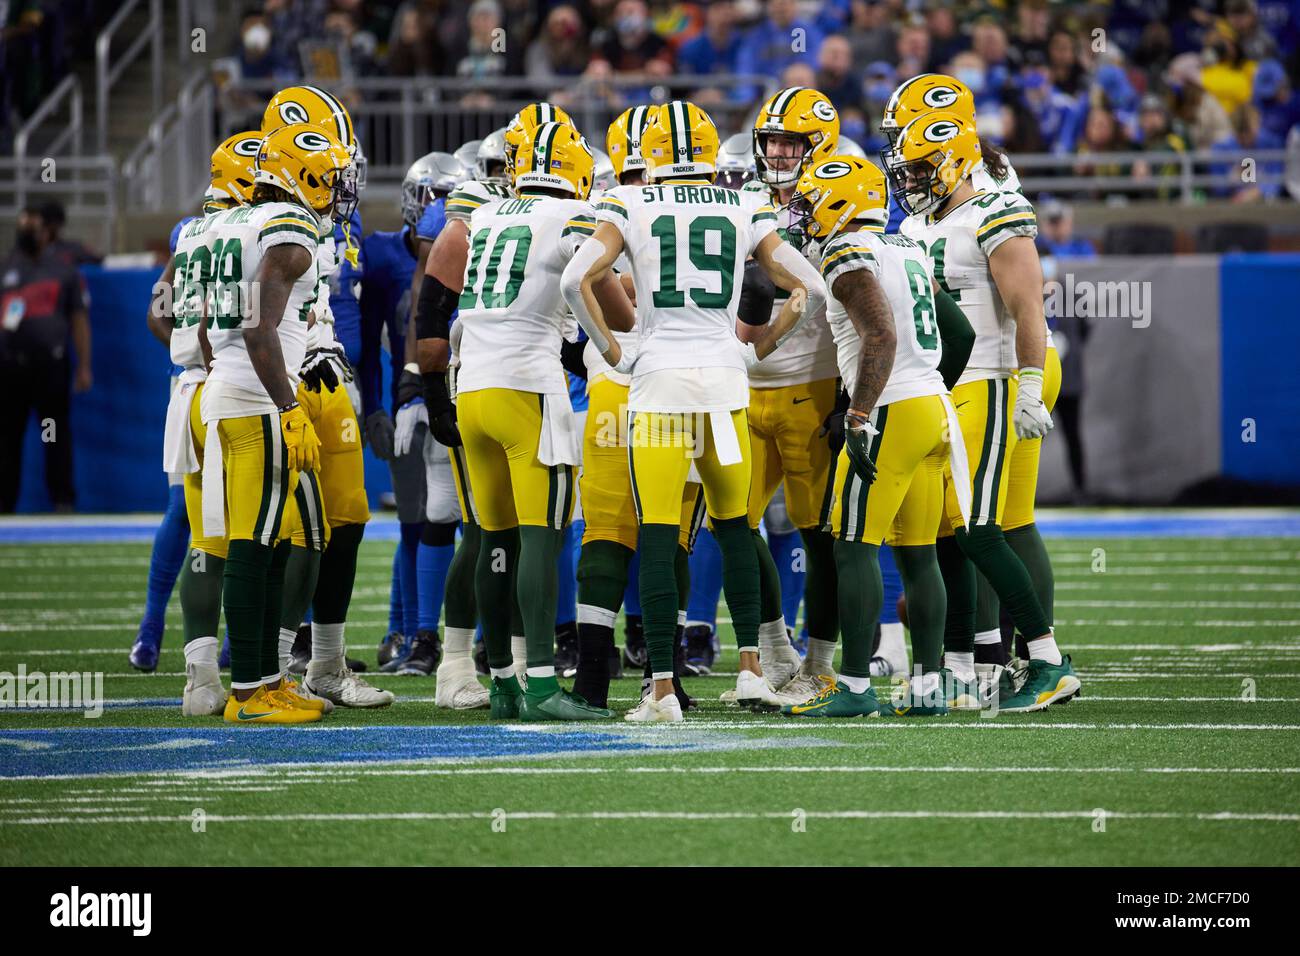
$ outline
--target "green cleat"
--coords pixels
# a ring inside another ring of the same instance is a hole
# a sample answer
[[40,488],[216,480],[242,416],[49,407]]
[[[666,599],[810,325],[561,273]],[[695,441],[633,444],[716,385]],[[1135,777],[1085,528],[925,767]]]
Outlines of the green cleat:
[[1019,692],[998,705],[1000,711],[1014,713],[1033,712],[1045,709],[1053,703],[1065,703],[1080,693],[1081,683],[1072,671],[1070,656],[1066,655],[1060,665],[1053,665],[1041,660],[1030,660],[1025,681]]
[[882,707],[871,687],[861,693],[854,693],[838,682],[827,682],[816,696],[800,704],[781,706],[782,715],[821,718],[879,717]]
[[519,720],[527,722],[608,720],[615,716],[611,710],[590,705],[580,696],[561,690],[545,697],[530,693],[524,693],[518,712]]
[[489,694],[490,718],[504,720],[516,719],[520,718],[520,704],[523,697],[523,692],[516,677],[512,675],[507,678],[492,678]]
[[942,668],[940,672],[942,685],[944,689],[946,706],[948,710],[960,711],[981,710],[983,705],[978,677],[973,681],[967,682],[957,678],[949,668]]
[[932,693],[924,694],[914,691],[915,685],[909,682],[900,689],[901,693],[896,694],[890,701],[882,705],[881,710],[883,716],[892,717],[920,717],[945,716],[949,713],[941,680]]

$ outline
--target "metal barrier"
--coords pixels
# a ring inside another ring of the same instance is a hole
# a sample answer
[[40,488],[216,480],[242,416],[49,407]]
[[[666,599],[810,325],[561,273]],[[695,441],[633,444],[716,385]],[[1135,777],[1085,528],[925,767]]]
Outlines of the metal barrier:
[[156,116],[161,111],[163,92],[163,19],[162,0],[149,0],[149,19],[144,29],[139,32],[115,62],[111,61],[111,50],[113,37],[143,0],[127,0],[96,40],[97,143],[99,152],[108,153],[108,118],[110,93],[113,86],[146,46],[150,47],[153,112]]
[[100,236],[99,249],[110,250],[114,244],[118,205],[118,175],[115,161],[109,156],[73,156],[51,155],[38,159],[33,157],[19,158],[0,157],[0,219],[9,220],[16,217],[26,205],[38,196],[43,200],[58,199],[64,203],[69,219],[95,222]]
[[57,112],[66,99],[68,105],[68,123],[46,143],[40,144],[44,155],[40,161],[33,160],[35,174],[40,178],[47,157],[62,152],[71,146],[71,156],[80,156],[82,151],[83,99],[79,79],[74,75],[70,75],[61,82],[33,113],[15,135],[12,165],[14,172],[13,185],[16,206],[21,209],[26,200],[26,193],[30,180],[26,173],[28,166],[28,153],[33,135],[47,119]]
[[195,70],[184,84],[175,102],[167,106],[152,122],[146,135],[124,160],[122,167],[124,201],[126,208],[138,211],[157,211],[197,207],[209,180],[209,158],[213,147],[212,138],[215,92],[204,70]]
[[1064,198],[1102,200],[1157,198],[1189,204],[1204,198],[1222,198],[1251,185],[1267,188],[1277,187],[1285,194],[1287,149],[1253,150],[1239,149],[1230,151],[1202,150],[1183,152],[1123,152],[1063,155],[1049,154],[1017,154],[1011,157],[1025,193],[1032,198],[1045,193]]

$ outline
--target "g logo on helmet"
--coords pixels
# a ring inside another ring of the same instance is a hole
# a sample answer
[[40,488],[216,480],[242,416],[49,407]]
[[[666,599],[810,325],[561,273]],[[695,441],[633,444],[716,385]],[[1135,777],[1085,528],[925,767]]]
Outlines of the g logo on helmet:
[[922,133],[924,137],[928,142],[939,143],[946,142],[959,134],[960,126],[956,123],[946,120],[941,120],[927,126]]
[[825,122],[830,122],[835,120],[837,115],[835,109],[831,103],[826,100],[820,99],[815,101],[812,107],[812,112],[815,117]]
[[922,98],[925,105],[935,109],[943,109],[955,102],[958,97],[957,91],[948,86],[939,86],[926,91]]
[[251,137],[239,140],[233,145],[232,150],[236,155],[253,158],[258,156],[260,147],[260,140],[256,138]]
[[294,145],[302,149],[310,151],[322,151],[328,149],[330,145],[329,139],[322,134],[314,131],[304,131],[294,136]]
[[835,160],[823,164],[816,168],[815,174],[818,179],[835,179],[840,178],[849,174],[853,171],[853,167],[848,163],[842,161]]
[[300,103],[289,101],[279,105],[279,113],[286,126],[287,125],[310,122],[310,117],[305,107]]

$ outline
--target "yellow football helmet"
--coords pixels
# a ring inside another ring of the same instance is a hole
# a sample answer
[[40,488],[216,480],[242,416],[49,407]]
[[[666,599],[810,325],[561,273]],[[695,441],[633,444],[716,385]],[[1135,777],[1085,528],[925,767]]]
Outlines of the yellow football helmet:
[[900,133],[892,149],[884,151],[891,190],[902,208],[910,215],[924,214],[951,195],[982,163],[982,152],[974,125],[956,112],[934,111],[912,120]]
[[720,143],[716,125],[705,111],[689,101],[675,100],[650,109],[649,118],[641,136],[641,152],[646,165],[646,178],[651,182],[680,177],[711,177],[715,174]]
[[880,128],[892,147],[903,128],[918,117],[936,111],[956,113],[971,125],[975,125],[975,105],[973,93],[964,83],[952,76],[932,73],[919,75],[902,83],[892,94],[885,107]]
[[266,134],[281,126],[304,123],[318,126],[346,147],[357,171],[357,189],[363,189],[366,179],[367,162],[357,137],[350,114],[340,99],[322,88],[311,86],[296,86],[281,90],[272,97],[264,111],[261,130]]
[[625,110],[608,128],[606,144],[606,151],[614,167],[616,178],[620,183],[625,172],[645,170],[646,164],[641,151],[641,138],[654,107],[641,105]]
[[[768,185],[779,188],[794,186],[804,171],[813,164],[828,159],[837,153],[840,124],[838,113],[828,97],[815,89],[791,87],[777,92],[763,105],[756,119],[753,131],[753,149],[756,167],[756,178]],[[803,141],[803,152],[791,169],[778,169],[775,165],[788,163],[789,157],[768,156],[768,140],[774,136],[794,137]]]
[[316,213],[323,223],[332,215],[340,221],[347,222],[356,203],[355,167],[344,144],[314,124],[300,123],[281,127],[266,135],[261,141],[254,166],[254,182],[279,187]]
[[887,193],[884,173],[874,164],[867,160],[845,155],[837,155],[806,170],[798,181],[790,204],[792,241],[797,237],[805,241],[796,244],[803,245],[810,239],[821,242],[831,239],[855,221],[864,220],[882,228],[888,220]]
[[548,123],[559,123],[574,126],[572,119],[563,109],[546,102],[531,103],[519,111],[506,126],[504,136],[504,154],[507,171],[512,173],[515,168],[515,155],[520,146],[533,135],[536,129]]
[[575,199],[586,200],[590,194],[594,178],[594,158],[590,147],[578,131],[568,124],[552,122],[536,128],[531,137],[520,144],[515,154],[514,181],[516,189],[521,192],[531,187],[553,189],[572,193]]
[[262,134],[256,131],[236,133],[223,141],[212,154],[211,163],[210,184],[206,198],[210,200],[229,201],[242,205],[250,202],[254,184],[253,166],[259,151]]

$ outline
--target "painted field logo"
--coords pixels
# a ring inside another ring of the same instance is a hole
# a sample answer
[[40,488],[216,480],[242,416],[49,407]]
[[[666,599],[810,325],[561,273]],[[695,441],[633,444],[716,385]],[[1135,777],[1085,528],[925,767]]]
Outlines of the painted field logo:
[[82,710],[85,718],[99,718],[103,712],[103,672],[46,673],[39,671],[28,673],[25,665],[20,663],[16,674],[5,671],[0,672],[0,708],[38,708]]
[[148,936],[151,931],[151,893],[82,893],[77,885],[73,885],[68,893],[56,893],[51,898],[50,925],[56,927],[129,927],[136,937]]

